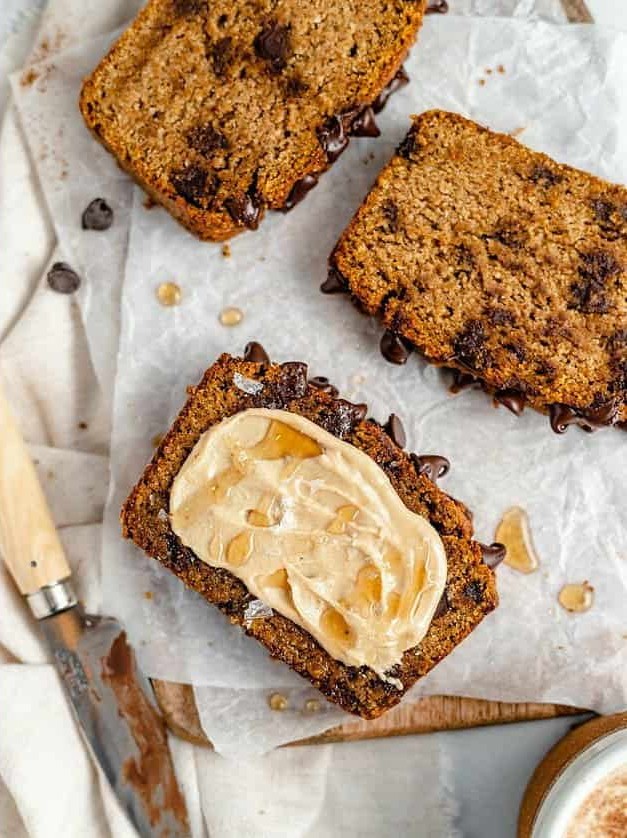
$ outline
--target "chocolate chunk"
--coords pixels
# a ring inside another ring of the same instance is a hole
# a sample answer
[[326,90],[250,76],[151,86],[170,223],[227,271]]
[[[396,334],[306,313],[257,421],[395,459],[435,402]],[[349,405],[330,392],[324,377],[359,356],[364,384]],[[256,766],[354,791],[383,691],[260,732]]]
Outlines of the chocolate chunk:
[[227,36],[207,45],[206,52],[207,57],[211,62],[214,73],[217,77],[222,78],[226,75],[226,71],[233,61],[234,57],[233,43],[231,36]]
[[81,283],[80,277],[76,273],[67,263],[61,262],[56,262],[51,267],[47,274],[47,281],[50,288],[59,293],[70,294],[76,291],[79,287]]
[[178,16],[185,16],[199,13],[205,5],[205,0],[173,0],[174,13]]
[[405,364],[412,351],[412,347],[402,338],[390,330],[386,330],[383,335],[380,341],[380,350],[384,358],[391,363],[399,365]]
[[493,325],[510,325],[515,322],[515,318],[514,314],[506,309],[500,308],[487,308],[485,311],[485,315]]
[[526,397],[524,393],[513,389],[504,389],[502,390],[497,390],[494,394],[494,400],[501,404],[510,410],[514,415],[518,416],[523,412],[526,401]]
[[404,448],[406,444],[406,434],[401,420],[396,414],[392,413],[383,427],[394,443],[401,448]]
[[188,145],[204,157],[209,158],[218,150],[222,150],[228,148],[228,143],[226,137],[219,131],[215,129],[211,124],[203,126],[196,126],[188,131],[186,138]]
[[398,208],[396,204],[393,200],[388,198],[382,203],[381,210],[382,214],[387,221],[387,232],[392,234],[397,232],[398,228]]
[[535,183],[537,183],[545,187],[553,186],[561,182],[563,178],[561,174],[553,171],[546,166],[542,165],[535,165],[530,174],[530,179]]
[[608,313],[610,306],[610,301],[606,294],[606,283],[613,277],[622,273],[623,267],[610,252],[602,250],[597,250],[580,254],[581,262],[578,271],[581,279],[573,283],[570,288],[572,300],[568,308],[573,308],[585,313]]
[[419,455],[412,453],[410,457],[418,474],[424,474],[434,483],[439,479],[446,475],[450,469],[450,463],[448,459],[439,455]]
[[320,289],[323,293],[328,294],[346,293],[348,290],[348,285],[345,279],[338,269],[332,266],[329,269],[326,280],[321,284]]
[[503,345],[505,350],[512,353],[520,362],[525,360],[527,356],[527,351],[523,344],[517,341],[511,341]]
[[382,90],[374,101],[371,106],[374,113],[377,114],[384,108],[390,96],[409,82],[409,78],[404,68],[400,67],[396,74],[386,86]]
[[289,48],[289,25],[281,24],[274,18],[264,24],[254,41],[255,53],[261,58],[269,62],[272,73],[279,73],[286,67]]
[[458,334],[455,338],[453,344],[454,358],[472,371],[481,371],[491,364],[491,355],[485,344],[486,338],[483,324],[478,320],[470,320]]
[[593,199],[591,202],[591,207],[596,220],[603,224],[610,223],[612,215],[616,211],[616,206],[612,203],[603,199]]
[[262,203],[261,198],[257,190],[257,176],[256,173],[246,193],[233,197],[229,197],[224,201],[224,205],[232,219],[238,224],[242,225],[252,230],[257,229],[261,217]]
[[371,107],[365,107],[355,118],[352,122],[350,128],[350,133],[355,136],[362,137],[379,137],[381,132],[376,123],[374,112]]
[[331,384],[328,378],[323,376],[317,376],[309,379],[309,384],[317,389],[336,397],[338,396],[339,392],[335,386]]
[[261,344],[255,341],[247,342],[244,352],[244,360],[259,363],[269,364],[270,360],[265,350]]
[[308,194],[308,192],[316,186],[318,182],[318,174],[307,174],[294,184],[282,208],[284,212],[291,210],[295,206]]
[[456,394],[463,390],[468,389],[476,385],[480,385],[479,380],[472,374],[456,369],[451,369],[452,377],[452,382],[449,388],[450,392]]
[[177,194],[193,206],[202,209],[206,208],[209,201],[216,193],[219,183],[217,176],[208,173],[197,165],[192,164],[184,168],[170,173],[170,182]]
[[82,215],[82,228],[85,230],[104,231],[110,228],[113,222],[114,214],[112,209],[103,198],[96,198],[87,206]]
[[484,599],[485,589],[485,584],[477,580],[473,580],[465,586],[463,591],[464,595],[478,605],[482,603]]
[[337,399],[332,406],[321,410],[316,419],[317,423],[326,430],[341,439],[345,439],[351,435],[355,425],[362,421],[366,414],[367,410],[367,406],[362,404],[355,405],[343,399]]
[[499,565],[506,557],[506,548],[503,544],[496,542],[489,545],[480,544],[484,564],[490,568],[493,569]]
[[272,382],[265,382],[263,391],[256,396],[256,402],[259,406],[271,409],[282,409],[295,399],[301,398],[305,395],[307,388],[307,365],[299,362],[289,362],[281,364],[279,379]]
[[577,425],[587,432],[592,432],[596,429],[614,424],[617,418],[618,405],[613,401],[583,409],[579,409],[566,405],[557,403],[550,406],[549,411],[551,426],[554,432],[561,434],[565,432],[570,425]]
[[349,138],[345,125],[345,121],[342,116],[336,115],[328,118],[322,126],[317,129],[317,133],[318,139],[326,155],[328,162],[332,163],[337,160],[348,144]]
[[416,137],[413,131],[410,131],[403,140],[402,140],[397,149],[397,155],[409,160],[416,149],[417,142],[416,141]]
[[449,6],[447,0],[430,0],[425,10],[425,14],[446,14],[449,10]]
[[299,98],[309,89],[309,85],[301,78],[297,75],[292,75],[285,82],[285,93],[288,98]]

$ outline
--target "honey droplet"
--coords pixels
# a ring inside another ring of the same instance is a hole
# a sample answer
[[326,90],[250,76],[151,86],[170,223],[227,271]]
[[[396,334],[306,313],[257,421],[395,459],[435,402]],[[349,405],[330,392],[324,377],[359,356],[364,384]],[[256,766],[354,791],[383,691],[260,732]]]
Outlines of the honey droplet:
[[273,711],[282,711],[286,710],[288,706],[288,702],[287,698],[283,695],[279,693],[274,693],[269,696],[268,703],[270,707]]
[[348,504],[338,508],[335,518],[327,528],[327,531],[332,534],[343,534],[346,530],[347,524],[355,520],[359,512],[358,508],[350,504]]
[[230,245],[227,243],[222,246],[222,254],[224,258],[229,258],[231,255],[231,249]]
[[252,550],[252,533],[247,531],[243,531],[233,538],[229,543],[226,550],[226,559],[227,563],[234,567],[241,567],[248,559]]
[[153,592],[151,591],[145,591],[144,594],[144,598],[148,600],[152,600],[153,598]]
[[273,573],[267,576],[264,581],[264,585],[271,587],[279,587],[277,588],[287,589],[289,584],[286,570],[284,568],[280,568]]
[[176,283],[170,282],[165,282],[158,285],[156,292],[157,298],[160,304],[166,307],[171,307],[179,305],[182,297],[182,293],[180,288]]
[[559,593],[558,598],[559,603],[566,611],[579,613],[587,611],[592,607],[594,599],[594,589],[586,580],[582,583],[578,584],[567,584],[563,586]]
[[357,605],[360,610],[368,611],[370,607],[377,604],[381,601],[382,589],[382,581],[380,572],[373,564],[367,564],[357,573],[356,586],[356,595]]
[[247,514],[247,522],[253,526],[266,528],[272,526],[273,523],[267,514],[255,509],[250,509]]
[[420,592],[424,590],[426,581],[426,571],[425,564],[419,561],[415,561],[411,578],[404,588],[398,608],[398,616],[404,619],[410,619],[413,611],[418,601]]
[[383,561],[386,565],[393,576],[399,579],[403,572],[403,559],[401,554],[395,547],[390,547],[383,557]]
[[521,507],[513,506],[505,512],[496,530],[495,540],[505,546],[507,550],[504,563],[516,571],[527,574],[533,572],[538,568],[539,562],[532,540],[527,514]]
[[272,420],[264,438],[249,450],[250,455],[255,458],[263,460],[275,460],[290,456],[300,459],[304,459],[321,455],[323,450],[314,439],[280,421]]
[[390,619],[395,619],[398,615],[401,599],[400,595],[394,591],[389,594],[388,599],[387,614]]
[[306,700],[304,704],[304,708],[305,712],[310,713],[317,713],[320,709],[320,704],[319,700],[312,698]]
[[232,327],[238,325],[243,319],[243,312],[238,307],[226,307],[219,313],[219,321],[223,326]]
[[323,614],[320,620],[320,625],[322,632],[326,634],[343,645],[349,644],[352,640],[352,632],[350,627],[342,615],[336,610],[332,608],[328,608]]

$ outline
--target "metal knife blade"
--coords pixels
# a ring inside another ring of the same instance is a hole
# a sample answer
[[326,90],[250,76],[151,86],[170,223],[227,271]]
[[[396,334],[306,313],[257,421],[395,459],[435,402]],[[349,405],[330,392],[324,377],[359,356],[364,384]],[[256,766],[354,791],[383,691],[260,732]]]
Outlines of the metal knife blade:
[[132,823],[142,838],[184,838],[190,835],[186,806],[176,779],[168,745],[165,724],[159,713],[149,682],[136,666],[135,657],[122,626],[112,618],[86,615],[79,604],[39,622],[50,647],[65,690],[92,751]]

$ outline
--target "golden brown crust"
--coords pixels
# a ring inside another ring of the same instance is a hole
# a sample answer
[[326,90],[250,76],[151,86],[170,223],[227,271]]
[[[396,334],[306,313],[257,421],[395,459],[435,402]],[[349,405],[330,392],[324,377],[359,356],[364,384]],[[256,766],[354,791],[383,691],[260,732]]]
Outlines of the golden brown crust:
[[[397,72],[422,22],[424,0],[366,0],[353,4],[330,3],[326,0],[237,3],[226,0],[151,0],[83,84],[79,106],[90,131],[118,160],[121,166],[158,202],[193,233],[203,239],[223,240],[247,228],[255,229],[266,209],[285,209],[297,202],[344,149],[350,134],[377,135],[371,105]],[[294,187],[301,192],[294,201]]]
[[388,329],[433,362],[471,374],[516,413],[526,404],[550,416],[554,430],[561,432],[571,423],[588,429],[627,421],[627,190],[557,162],[522,145],[509,136],[493,133],[456,114],[433,110],[415,118],[411,130],[342,235],[330,261],[356,302],[369,314],[377,315]]
[[[272,656],[281,659],[345,709],[366,718],[374,718],[399,702],[406,690],[454,648],[497,604],[494,572],[483,563],[480,545],[472,539],[472,525],[466,508],[440,490],[425,474],[418,474],[410,456],[397,446],[378,423],[363,420],[363,409],[307,384],[305,364],[263,364],[223,355],[207,371],[199,385],[189,390],[191,395],[121,510],[123,534],[177,575],[186,584],[214,604],[266,647]],[[405,653],[401,667],[393,674],[403,682],[403,691],[391,686],[366,667],[353,668],[331,658],[306,631],[279,614],[245,623],[244,612],[252,598],[243,583],[227,571],[210,567],[197,559],[173,534],[167,516],[170,486],[199,437],[210,426],[250,406],[282,408],[302,415],[364,451],[382,467],[406,506],[430,520],[443,539],[448,561],[448,579],[442,605],[421,645]],[[263,383],[263,389],[257,397],[245,394],[232,383],[235,372]]]

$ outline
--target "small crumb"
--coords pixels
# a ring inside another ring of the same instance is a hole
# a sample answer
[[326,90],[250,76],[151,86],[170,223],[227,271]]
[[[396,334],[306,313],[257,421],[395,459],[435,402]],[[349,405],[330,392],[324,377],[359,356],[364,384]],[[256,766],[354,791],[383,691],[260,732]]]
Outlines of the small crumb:
[[526,130],[525,126],[521,126],[517,128],[510,132],[510,136],[514,138],[518,137],[519,136]]
[[53,479],[55,478],[55,474],[54,471],[50,470],[47,471],[47,476],[49,479]]
[[481,86],[485,86],[486,82],[486,80],[482,78],[478,80],[478,84]]
[[30,567],[34,568],[37,567],[37,561],[35,560],[31,560],[30,563]]
[[505,69],[503,65],[501,64],[500,63],[497,67],[497,71],[499,74],[503,74],[505,73]]
[[36,81],[39,75],[32,67],[24,73],[21,79],[20,84],[25,87],[30,86]]
[[369,158],[371,161],[375,159],[375,155],[374,152],[370,152],[369,157]]
[[88,428],[88,424],[86,422],[82,421],[81,421],[79,422],[78,423],[78,428],[81,430],[85,430]]
[[153,592],[151,591],[145,591],[144,594],[144,598],[148,600],[152,600],[153,598]]
[[232,254],[230,245],[227,243],[222,246],[222,254],[224,258],[230,258]]
[[484,72],[488,75],[491,75],[493,71],[492,68],[485,68]]
[[242,310],[236,307],[226,307],[219,313],[219,322],[224,326],[231,327],[240,324],[244,316]]

